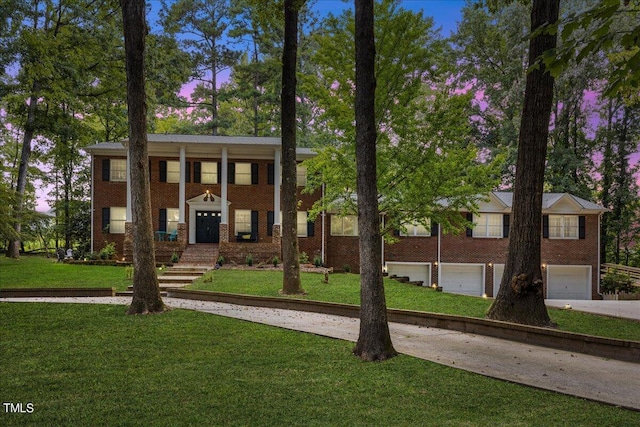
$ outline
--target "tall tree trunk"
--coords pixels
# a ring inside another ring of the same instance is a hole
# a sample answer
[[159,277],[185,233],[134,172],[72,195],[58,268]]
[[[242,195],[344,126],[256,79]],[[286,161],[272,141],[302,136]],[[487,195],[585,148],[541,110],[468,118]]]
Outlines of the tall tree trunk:
[[[531,325],[546,326],[551,324],[544,301],[544,294],[541,263],[542,199],[549,124],[553,98],[554,80],[542,63],[539,68],[530,71],[527,75],[524,104],[520,131],[510,237],[506,264],[499,292],[488,313],[488,318]],[[531,15],[531,28],[533,32],[546,23],[554,23],[558,20],[559,0],[534,0]],[[545,51],[556,48],[556,34],[541,33],[530,40],[529,55],[529,64],[532,65]]]
[[124,27],[127,83],[127,94],[129,129],[129,149],[133,232],[133,299],[127,314],[143,314],[164,311],[165,307],[160,295],[159,284],[156,273],[151,210],[151,201],[148,177],[149,169],[148,165],[146,105],[144,62],[145,37],[148,30],[145,18],[145,0],[121,0]]
[[296,97],[297,31],[298,13],[300,5],[300,0],[285,0],[285,32],[284,39],[281,107],[282,159],[283,178],[282,189],[282,206],[283,214],[282,235],[283,275],[283,294],[296,294],[303,293],[300,283],[300,271],[298,249],[297,226],[297,196],[296,151]]
[[29,100],[27,118],[25,126],[17,182],[16,192],[17,196],[16,204],[14,210],[14,218],[15,222],[14,227],[15,232],[18,238],[10,243],[8,249],[7,256],[13,258],[18,258],[20,254],[21,242],[20,237],[21,233],[22,217],[24,207],[24,203],[30,158],[32,149],[31,145],[34,136],[38,98],[36,94],[40,90],[37,81],[33,86],[32,94]]
[[375,99],[376,82],[374,69],[375,63],[375,52],[373,0],[355,0],[356,105],[356,153],[358,208],[359,248],[361,283],[361,300],[359,338],[353,351],[356,356],[368,361],[377,361],[389,359],[397,354],[392,344],[388,324],[382,270],[381,240],[377,191]]

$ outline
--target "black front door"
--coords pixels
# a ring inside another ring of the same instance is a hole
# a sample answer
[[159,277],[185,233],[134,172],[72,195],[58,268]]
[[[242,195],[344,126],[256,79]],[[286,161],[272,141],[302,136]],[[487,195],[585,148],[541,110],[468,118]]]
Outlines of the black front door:
[[196,211],[196,243],[219,243],[219,227],[221,219],[220,212],[206,211]]

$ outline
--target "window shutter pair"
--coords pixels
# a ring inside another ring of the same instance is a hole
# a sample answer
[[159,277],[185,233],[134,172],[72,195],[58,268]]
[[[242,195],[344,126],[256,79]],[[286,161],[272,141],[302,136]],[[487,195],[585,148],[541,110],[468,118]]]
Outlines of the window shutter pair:
[[[274,211],[268,211],[267,214],[267,235],[269,236],[273,236],[274,215]],[[307,237],[311,237],[315,236],[315,222],[311,221],[307,221]]]
[[[510,215],[508,214],[504,214],[503,217],[503,233],[502,237],[504,238],[508,238],[509,237],[510,227]],[[467,226],[466,231],[466,236],[468,237],[472,237],[473,235],[473,229]],[[468,222],[473,222],[473,214],[469,212],[469,213],[466,214],[466,218]],[[434,235],[433,230],[432,231],[432,235]]]
[[[578,235],[579,239],[586,239],[586,216],[580,215],[578,218]],[[543,238],[549,238],[549,215],[543,215]]]
[[[438,236],[439,230],[439,224],[435,222],[431,224],[430,236]],[[391,234],[395,237],[400,237],[402,232],[398,229],[393,229]]]

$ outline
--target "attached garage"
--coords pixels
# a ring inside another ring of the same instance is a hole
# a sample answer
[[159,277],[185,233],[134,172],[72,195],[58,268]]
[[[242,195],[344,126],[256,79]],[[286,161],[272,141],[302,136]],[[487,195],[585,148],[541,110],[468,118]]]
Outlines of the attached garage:
[[405,276],[409,277],[411,281],[422,281],[424,286],[430,286],[431,278],[431,263],[405,262],[387,262],[386,265],[389,276],[393,275],[400,276]]
[[554,265],[547,265],[547,299],[571,299],[580,300],[591,299],[591,274],[592,276],[591,266],[576,266]]
[[440,284],[444,292],[463,294],[477,296],[482,296],[484,292],[485,264],[452,264],[442,263],[440,271]]

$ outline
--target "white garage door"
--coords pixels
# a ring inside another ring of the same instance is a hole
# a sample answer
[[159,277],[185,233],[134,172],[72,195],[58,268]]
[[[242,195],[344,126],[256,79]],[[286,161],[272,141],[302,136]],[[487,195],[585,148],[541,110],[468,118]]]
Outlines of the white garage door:
[[389,276],[393,275],[400,276],[405,276],[409,277],[411,281],[422,281],[424,286],[430,286],[431,277],[430,264],[428,263],[400,262],[387,262],[386,265]]
[[505,264],[494,264],[493,269],[493,297],[495,298],[500,288],[502,277],[504,272]]
[[591,266],[567,266],[547,265],[547,299],[591,299],[590,285],[591,283]]
[[478,296],[482,296],[484,289],[484,264],[442,264],[441,269],[440,284],[445,292],[457,293],[462,294]]

